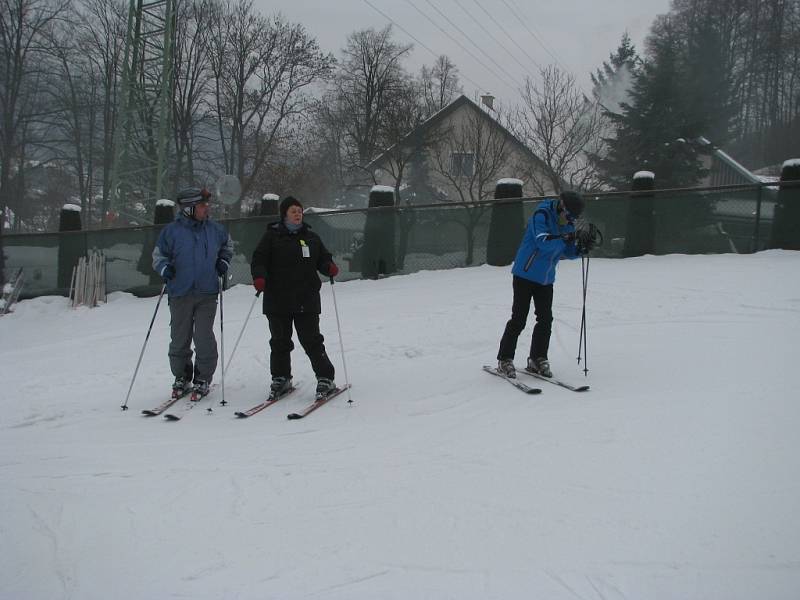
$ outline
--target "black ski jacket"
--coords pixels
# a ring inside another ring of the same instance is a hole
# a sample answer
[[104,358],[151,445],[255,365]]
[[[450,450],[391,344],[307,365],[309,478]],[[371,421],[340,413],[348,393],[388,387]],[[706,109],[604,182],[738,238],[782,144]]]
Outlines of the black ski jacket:
[[274,222],[268,226],[253,254],[251,264],[251,274],[254,280],[262,276],[266,282],[263,297],[263,314],[321,313],[320,289],[321,281],[317,272],[329,277],[329,270],[332,263],[332,256],[316,233],[304,222],[297,232],[290,232],[282,222]]

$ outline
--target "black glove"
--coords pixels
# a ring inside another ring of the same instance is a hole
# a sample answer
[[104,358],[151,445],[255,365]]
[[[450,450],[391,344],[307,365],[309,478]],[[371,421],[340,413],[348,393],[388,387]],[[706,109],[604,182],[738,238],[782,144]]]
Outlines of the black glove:
[[161,271],[161,277],[166,284],[174,278],[176,273],[174,268],[171,264],[167,264]]
[[598,241],[602,241],[602,235],[598,229],[593,224],[589,224],[587,227],[578,229],[576,232],[576,243],[579,254],[585,255],[589,253],[594,247],[598,245]]
[[229,263],[222,258],[218,258],[216,262],[216,270],[219,276],[224,276],[227,272],[229,267]]
[[561,235],[562,239],[567,243],[571,243],[575,242],[576,236],[575,232],[571,232],[567,233]]

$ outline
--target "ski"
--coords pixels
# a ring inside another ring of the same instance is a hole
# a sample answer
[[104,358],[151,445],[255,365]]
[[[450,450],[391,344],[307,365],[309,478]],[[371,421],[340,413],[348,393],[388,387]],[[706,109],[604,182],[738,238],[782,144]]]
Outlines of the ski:
[[299,385],[297,386],[292,386],[279,395],[274,397],[268,397],[268,399],[244,411],[238,411],[234,413],[237,418],[247,418],[258,413],[294,392]]
[[172,397],[167,400],[160,405],[154,408],[150,409],[145,409],[141,411],[142,415],[147,416],[155,416],[159,415],[179,400],[187,395],[191,392],[191,388],[185,390],[180,394]]
[[533,388],[515,379],[510,378],[499,372],[495,368],[484,364],[483,370],[505,380],[516,388],[525,393],[530,394],[538,394],[543,391],[539,388]]
[[576,386],[567,383],[554,378],[549,378],[537,373],[530,371],[526,368],[522,369],[518,369],[517,372],[521,372],[528,376],[534,377],[540,380],[548,382],[562,387],[574,392],[584,392],[589,390],[590,386],[586,385]]
[[[175,410],[164,414],[164,418],[169,421],[177,421],[182,419],[190,411],[204,399],[208,394],[198,397],[196,394],[192,393],[187,400]],[[209,393],[214,390],[217,384],[212,384],[209,390]]]
[[298,413],[292,413],[286,416],[290,420],[302,419],[312,412],[348,389],[352,387],[350,383],[336,388],[320,399],[317,399],[305,409]]

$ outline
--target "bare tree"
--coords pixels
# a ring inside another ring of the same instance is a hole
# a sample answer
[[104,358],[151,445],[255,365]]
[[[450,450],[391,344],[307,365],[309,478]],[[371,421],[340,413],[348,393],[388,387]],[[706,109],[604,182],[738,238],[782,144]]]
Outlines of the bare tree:
[[596,153],[602,143],[601,135],[604,131],[604,119],[600,105],[596,102],[585,97],[580,91],[573,76],[552,65],[541,70],[541,84],[536,84],[527,78],[522,94],[522,103],[513,114],[508,126],[517,136],[543,163],[545,182],[537,171],[530,170],[528,174],[532,183],[540,194],[546,194],[548,187],[558,192],[566,185],[575,190],[593,186],[596,178],[595,170],[586,153]]
[[516,173],[520,167],[513,158],[510,137],[479,109],[470,112],[459,121],[451,125],[447,136],[443,137],[430,153],[433,170],[446,180],[459,196],[458,200],[464,205],[457,222],[465,228],[467,245],[466,265],[474,262],[474,232],[481,219],[491,206],[484,202],[492,197],[498,179]]
[[102,183],[101,215],[105,214],[109,207],[109,191],[113,161],[113,137],[116,124],[118,86],[121,74],[126,28],[127,8],[119,0],[82,0],[83,13],[86,23],[79,42],[87,60],[93,64],[92,69],[99,88],[100,105],[98,109],[100,116],[99,128],[96,132],[97,161],[101,162],[97,167],[100,171],[99,178]]
[[459,83],[458,70],[453,62],[445,55],[440,55],[432,67],[423,66],[420,75],[421,88],[422,96],[427,116],[434,114],[448,105],[463,91]]
[[[40,101],[40,87],[45,81],[47,75],[42,53],[44,39],[52,26],[68,9],[70,0],[0,0],[0,211],[4,215],[14,196],[23,197],[24,187],[18,186],[24,177],[26,146],[31,140],[30,124],[39,109]],[[0,225],[0,236],[3,229]]]
[[[280,16],[266,18],[254,12],[252,0],[238,0],[221,6],[211,37],[211,66],[215,81],[214,102],[219,134],[222,142],[225,173],[236,174],[242,183],[242,197],[249,192],[260,170],[276,146],[289,140],[308,102],[302,90],[329,75],[334,57],[321,53],[316,42],[301,25],[288,23]],[[241,207],[241,197],[233,212],[237,215]]]
[[196,179],[195,166],[195,156],[201,151],[196,144],[200,122],[209,121],[206,109],[206,100],[212,89],[211,75],[210,46],[210,34],[215,17],[219,14],[212,5],[210,0],[201,0],[197,2],[179,3],[175,37],[173,112],[172,132],[175,152],[174,165],[173,191],[185,184],[194,184]]
[[362,169],[381,151],[382,132],[387,112],[405,88],[407,76],[400,61],[410,52],[411,46],[397,43],[392,40],[390,25],[379,31],[371,28],[354,32],[348,37],[340,67],[335,78],[335,92],[337,111],[341,117],[346,147],[342,153],[347,163],[345,169],[354,174],[364,176]]

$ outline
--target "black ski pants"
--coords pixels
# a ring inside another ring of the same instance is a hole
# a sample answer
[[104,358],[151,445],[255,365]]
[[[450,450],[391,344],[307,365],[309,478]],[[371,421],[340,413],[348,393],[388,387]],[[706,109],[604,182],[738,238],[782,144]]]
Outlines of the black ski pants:
[[[168,350],[171,372],[176,377],[185,375],[190,381],[194,375],[195,380],[211,381],[217,367],[218,357],[217,345],[213,330],[217,306],[217,294],[189,294],[184,296],[169,298],[171,340]],[[193,366],[191,343],[193,342],[196,355]]]
[[309,358],[314,372],[317,378],[323,377],[333,380],[335,373],[334,367],[327,355],[324,344],[324,338],[320,332],[318,314],[299,313],[295,314],[267,314],[271,337],[270,342],[270,368],[272,377],[291,377],[291,363],[290,354],[294,347],[292,339],[293,325],[297,332],[298,339]]
[[533,331],[529,357],[535,358],[547,358],[552,328],[552,321],[553,285],[542,285],[520,277],[513,276],[513,295],[512,314],[510,319],[507,323],[501,340],[497,359],[514,359],[518,338],[525,328],[532,299],[534,304],[536,321]]

